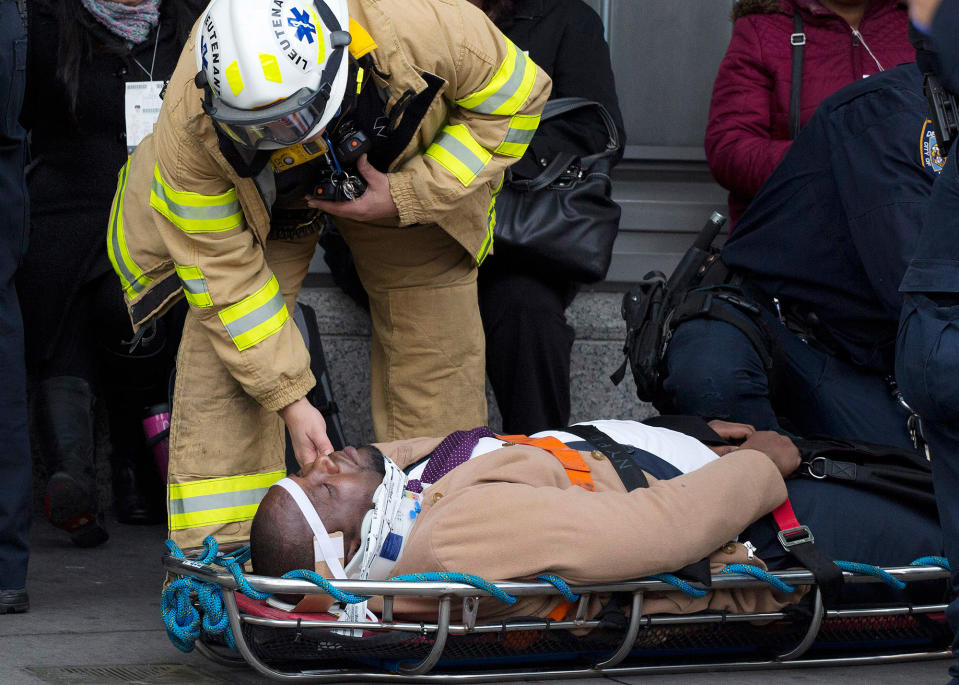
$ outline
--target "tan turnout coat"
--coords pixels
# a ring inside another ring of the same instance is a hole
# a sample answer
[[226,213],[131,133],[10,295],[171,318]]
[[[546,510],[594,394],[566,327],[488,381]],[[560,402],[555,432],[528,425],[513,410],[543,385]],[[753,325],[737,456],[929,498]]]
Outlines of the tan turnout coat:
[[[152,136],[143,141],[121,173],[108,235],[108,250],[124,287],[134,326],[138,328],[182,297],[185,286],[193,297],[188,297],[217,354],[246,392],[267,410],[277,410],[304,396],[314,384],[306,348],[293,322],[279,311],[282,301],[264,253],[270,228],[270,198],[274,190],[271,170],[254,178],[241,178],[221,154],[212,124],[201,108],[201,92],[193,83],[197,70],[192,36],[167,87],[159,121]],[[387,112],[408,89],[418,94],[427,88],[427,75],[436,75],[442,82],[410,142],[389,167],[389,182],[399,216],[393,225],[437,223],[479,263],[491,247],[492,200],[506,168],[517,157],[495,152],[508,142],[511,128],[537,117],[549,94],[550,78],[530,61],[534,82],[516,115],[507,116],[470,109],[464,99],[489,85],[515,50],[480,11],[462,0],[349,0],[350,16],[369,32],[378,47],[371,53],[379,71],[390,76],[388,82],[374,76],[390,93]],[[434,159],[423,154],[443,129],[460,124],[466,127],[475,142],[490,154],[490,159],[467,185]],[[196,225],[177,225],[171,218],[179,206],[201,207]],[[243,303],[273,303],[261,311],[229,310]],[[252,323],[258,324],[241,337],[232,331]]]
[[[650,487],[627,492],[611,463],[597,453],[583,452],[597,492],[572,485],[561,463],[547,451],[527,446],[507,446],[459,466],[424,491],[422,510],[392,574],[397,575],[418,572],[465,572],[495,581],[532,579],[543,573],[554,573],[574,584],[607,583],[675,570],[709,556],[713,574],[728,564],[748,562],[744,545],[730,542],[750,524],[782,503],[788,497],[784,481],[769,457],[755,450],[735,451],[690,473],[662,482],[647,474]],[[786,595],[763,589],[713,591],[700,600],[678,592],[652,593],[644,600],[644,613],[688,614],[708,609],[736,612],[772,611],[797,600],[801,593]],[[561,600],[555,597],[520,597],[512,607],[490,598],[480,601],[479,618],[497,621],[512,616],[547,616]],[[401,467],[406,467],[430,453],[442,440],[426,438],[377,445]],[[435,601],[396,599],[396,612],[424,619],[435,616]],[[600,609],[599,599],[590,608],[591,617]],[[749,558],[748,563],[763,566],[761,560]]]

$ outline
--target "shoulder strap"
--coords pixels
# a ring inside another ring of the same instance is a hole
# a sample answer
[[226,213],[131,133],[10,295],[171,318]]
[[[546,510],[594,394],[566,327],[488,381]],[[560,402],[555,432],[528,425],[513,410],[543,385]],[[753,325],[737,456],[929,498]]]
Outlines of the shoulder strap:
[[792,68],[789,117],[790,139],[796,139],[800,130],[800,112],[804,46],[806,42],[806,36],[804,32],[803,21],[798,11],[793,16],[793,25],[794,31],[789,38],[792,46]]
[[632,449],[614,441],[607,435],[592,425],[583,424],[566,427],[565,431],[582,438],[591,444],[608,458],[628,491],[649,487],[648,480],[642,470],[632,458]]

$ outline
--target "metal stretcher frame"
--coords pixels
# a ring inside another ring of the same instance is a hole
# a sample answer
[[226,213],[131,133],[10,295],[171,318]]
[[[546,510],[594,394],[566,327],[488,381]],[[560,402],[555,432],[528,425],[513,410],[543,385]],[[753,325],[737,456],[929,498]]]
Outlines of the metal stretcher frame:
[[[827,610],[823,606],[818,588],[814,587],[813,608],[809,626],[800,642],[788,651],[770,659],[722,661],[712,663],[620,665],[631,652],[641,629],[656,626],[688,626],[711,623],[730,623],[783,620],[790,617],[784,611],[743,614],[716,613],[642,616],[642,602],[646,592],[677,591],[672,585],[654,579],[570,587],[580,598],[573,620],[481,623],[476,622],[476,598],[491,596],[489,592],[467,584],[451,582],[350,581],[330,581],[338,590],[361,595],[382,595],[384,604],[381,621],[355,623],[340,621],[265,618],[242,613],[232,592],[239,587],[230,573],[192,564],[189,560],[163,556],[164,569],[176,575],[215,583],[223,589],[223,601],[241,659],[221,648],[198,641],[196,646],[205,656],[221,663],[241,666],[244,662],[266,677],[285,682],[456,682],[507,681],[710,671],[889,663],[951,656],[950,651],[900,651],[875,655],[802,659],[815,641],[824,619],[922,615],[944,613],[947,604],[927,604]],[[589,596],[595,593],[628,593],[631,597],[630,619],[619,647],[602,660],[587,668],[523,668],[469,672],[431,672],[442,657],[449,636],[522,631],[577,630],[595,628],[601,622],[585,618]],[[365,631],[396,631],[433,637],[434,642],[428,654],[417,662],[399,664],[396,673],[343,668],[305,669],[294,672],[276,670],[256,655],[244,636],[243,624],[292,629],[361,629]],[[393,615],[393,599],[404,595],[438,599],[436,623],[396,621]],[[247,575],[248,584],[262,592],[284,594],[326,594],[322,588],[306,581]],[[891,576],[906,583],[949,578],[949,572],[937,566],[904,566],[883,569]],[[534,582],[495,582],[497,587],[513,596],[550,595],[562,594],[553,584]],[[712,575],[712,589],[767,587],[765,582],[745,574]],[[816,586],[812,573],[805,570],[789,570],[772,573],[786,584]],[[845,584],[883,582],[878,578],[844,572]],[[463,601],[463,617],[460,623],[450,622],[453,601]]]

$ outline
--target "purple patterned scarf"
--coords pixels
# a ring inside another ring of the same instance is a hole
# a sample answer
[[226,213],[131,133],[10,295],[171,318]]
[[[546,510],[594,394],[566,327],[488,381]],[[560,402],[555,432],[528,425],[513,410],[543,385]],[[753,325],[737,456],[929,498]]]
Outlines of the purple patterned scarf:
[[161,0],[144,0],[136,5],[127,5],[107,0],[81,0],[81,4],[99,22],[116,35],[135,45],[144,42],[148,37],[152,29],[159,22],[159,10]]

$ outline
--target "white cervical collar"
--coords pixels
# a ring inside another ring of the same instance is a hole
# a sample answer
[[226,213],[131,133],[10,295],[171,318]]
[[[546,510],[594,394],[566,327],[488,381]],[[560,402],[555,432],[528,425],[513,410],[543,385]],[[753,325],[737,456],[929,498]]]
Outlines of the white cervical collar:
[[345,569],[348,577],[365,580],[385,580],[390,577],[420,510],[420,495],[405,490],[408,477],[390,459],[385,458],[386,473],[382,482],[377,488],[372,498],[373,508],[366,513],[362,525],[363,542],[356,555],[350,560]]

